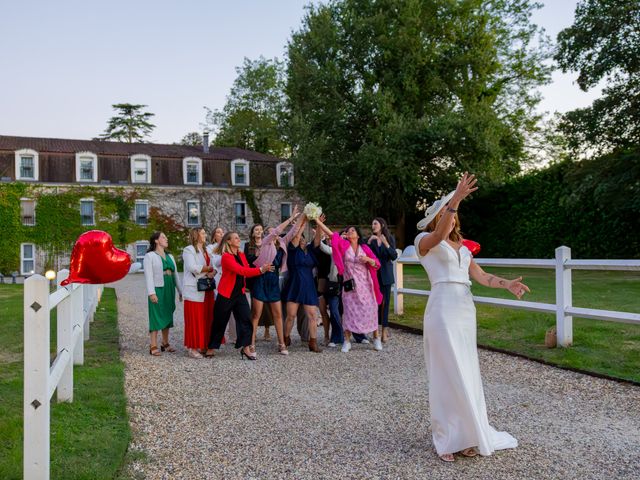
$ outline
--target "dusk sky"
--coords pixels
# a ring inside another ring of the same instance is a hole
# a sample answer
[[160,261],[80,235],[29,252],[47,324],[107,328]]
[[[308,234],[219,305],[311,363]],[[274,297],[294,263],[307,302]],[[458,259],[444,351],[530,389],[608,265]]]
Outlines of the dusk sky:
[[[177,143],[187,132],[199,130],[205,114],[204,106],[221,109],[244,56],[253,59],[261,56],[283,58],[287,41],[292,31],[299,28],[307,0],[176,1],[156,0],[112,0],[100,3],[75,0],[45,1],[23,0],[19,2],[5,1],[0,9],[3,27],[0,31],[0,60],[5,67],[0,79],[0,135],[90,139],[102,133],[112,112],[111,104],[123,102],[147,104],[157,127],[149,140],[160,143]],[[599,95],[599,90],[582,93],[574,82],[577,75],[554,72],[552,84],[540,89],[544,98],[539,109],[543,111],[565,111],[588,105]],[[558,32],[572,23],[576,0],[547,0],[544,8],[535,14],[534,20],[554,39]]]

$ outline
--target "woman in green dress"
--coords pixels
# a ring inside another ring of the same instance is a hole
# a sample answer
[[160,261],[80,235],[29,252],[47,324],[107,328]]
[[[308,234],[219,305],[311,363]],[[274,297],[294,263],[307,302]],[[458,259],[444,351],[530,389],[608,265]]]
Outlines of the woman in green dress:
[[[162,351],[173,352],[177,351],[169,343],[169,328],[173,328],[173,314],[176,308],[175,299],[175,291],[178,290],[180,302],[182,299],[182,286],[180,282],[174,257],[166,251],[168,247],[168,239],[163,232],[154,232],[150,239],[148,250],[144,258],[143,263],[148,300],[150,343],[150,354],[154,356],[160,356]],[[158,348],[157,339],[158,330],[162,332],[162,340],[161,349]]]

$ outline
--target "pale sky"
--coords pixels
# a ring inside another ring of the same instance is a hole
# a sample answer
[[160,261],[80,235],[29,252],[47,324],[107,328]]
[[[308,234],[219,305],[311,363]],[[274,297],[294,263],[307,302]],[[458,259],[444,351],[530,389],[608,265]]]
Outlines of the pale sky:
[[[214,109],[222,107],[236,74],[235,67],[241,65],[245,56],[254,59],[260,56],[283,58],[290,33],[299,28],[307,0],[182,0],[111,0],[104,2],[81,0],[0,0],[0,64],[4,65],[0,79],[0,135],[9,135],[80,139],[90,139],[102,133],[112,112],[111,103],[146,103],[156,126],[150,140],[159,143],[177,143],[187,132],[199,130],[205,114],[204,105]],[[588,105],[599,95],[598,90],[582,93],[574,82],[577,75],[555,72],[552,84],[541,89],[544,98],[540,108],[544,111],[565,111]],[[552,39],[563,28],[572,24],[576,0],[546,0],[546,6],[534,16],[534,21],[545,28]]]

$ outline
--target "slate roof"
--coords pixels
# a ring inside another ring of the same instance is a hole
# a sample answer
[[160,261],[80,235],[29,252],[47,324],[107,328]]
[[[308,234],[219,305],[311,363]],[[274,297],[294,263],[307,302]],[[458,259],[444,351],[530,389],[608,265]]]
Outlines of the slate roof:
[[76,152],[89,151],[98,155],[112,155],[129,156],[135,154],[144,154],[154,157],[182,158],[192,156],[204,159],[216,159],[231,160],[241,158],[251,161],[274,162],[281,162],[280,158],[265,154],[233,147],[210,147],[209,153],[205,154],[201,147],[166,144],[144,143],[132,143],[92,140],[83,140],[48,138],[9,136],[0,135],[0,150],[9,150],[13,151],[26,148],[32,149],[39,152],[76,154]]

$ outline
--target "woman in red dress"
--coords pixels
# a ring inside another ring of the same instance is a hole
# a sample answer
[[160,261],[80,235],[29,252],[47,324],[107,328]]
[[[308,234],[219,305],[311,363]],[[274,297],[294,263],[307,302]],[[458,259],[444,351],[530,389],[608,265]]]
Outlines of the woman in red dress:
[[197,280],[206,277],[213,278],[216,272],[214,268],[210,257],[205,247],[206,233],[203,228],[192,228],[189,234],[190,245],[184,248],[183,252],[184,270],[183,285],[184,283],[184,305],[185,335],[184,344],[187,348],[190,356],[194,358],[202,358],[202,353],[207,347],[208,341],[213,320],[214,298],[214,291],[197,291]]

